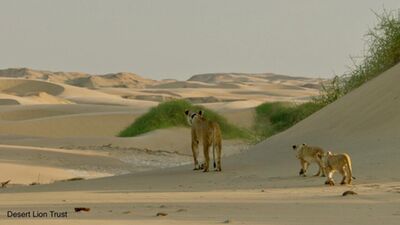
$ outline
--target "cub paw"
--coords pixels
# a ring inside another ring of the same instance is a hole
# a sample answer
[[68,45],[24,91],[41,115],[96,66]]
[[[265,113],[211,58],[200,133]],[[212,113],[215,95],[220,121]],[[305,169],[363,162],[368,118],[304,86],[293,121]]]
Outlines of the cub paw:
[[326,186],[327,185],[334,186],[335,185],[333,181],[332,180],[329,180],[325,181]]
[[200,169],[198,170],[204,169],[205,165],[204,163],[201,163],[198,168]]

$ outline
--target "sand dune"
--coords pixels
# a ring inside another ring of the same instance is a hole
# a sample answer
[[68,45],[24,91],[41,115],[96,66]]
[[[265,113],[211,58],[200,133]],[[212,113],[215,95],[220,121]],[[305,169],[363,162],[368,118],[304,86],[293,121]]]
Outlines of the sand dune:
[[125,99],[117,95],[113,95],[89,89],[71,86],[66,84],[58,84],[46,81],[25,79],[7,78],[0,78],[0,97],[10,99],[23,105],[38,104],[70,104],[74,103],[87,104],[114,105],[133,106],[139,108],[146,109],[157,104],[155,102],[147,101],[141,101],[130,99]]
[[148,79],[143,78],[135,74],[131,73],[118,73],[116,74],[111,74],[92,76],[85,77],[76,79],[68,82],[69,84],[81,87],[93,88],[108,87],[113,87],[136,88],[143,88],[156,82],[155,81]]
[[134,121],[135,115],[131,113],[98,113],[94,114],[90,114],[61,116],[57,116],[41,119],[36,119],[19,121],[5,122],[0,122],[0,133],[6,133],[10,135],[38,136],[53,137],[90,136],[115,136],[128,125]]
[[[200,74],[192,76],[188,81],[194,81],[207,83],[214,84],[226,83],[233,84],[241,84],[248,85],[254,83],[264,83],[285,84],[289,84],[287,85],[298,83],[307,82],[311,82],[308,84],[314,84],[323,81],[322,79],[311,78],[301,77],[295,77],[270,73],[257,73],[253,74],[249,73],[212,73],[208,74]],[[309,88],[315,88],[314,86]]]
[[[7,99],[11,99],[21,104],[55,104],[76,103],[91,104],[124,105],[139,107],[143,104],[150,106],[173,99],[185,99],[197,103],[251,100],[257,100],[261,102],[274,101],[289,101],[304,102],[312,96],[317,95],[320,84],[323,80],[312,78],[300,78],[267,73],[263,74],[225,73],[195,75],[187,81],[169,80],[158,81],[144,78],[132,73],[117,73],[101,75],[92,75],[84,73],[68,72],[55,72],[29,69],[25,68],[0,70],[0,77],[6,78],[0,80],[0,94],[8,94]],[[13,85],[15,91],[9,85]],[[231,90],[230,94],[227,90]]]
[[73,104],[71,105],[34,105],[12,106],[0,109],[0,134],[29,136],[44,137],[94,137],[115,136],[123,129],[134,121],[137,116],[143,114],[147,109],[146,107],[138,108],[133,108],[118,106]]
[[15,163],[0,163],[0,171],[12,171],[11,173],[3,174],[0,177],[1,181],[11,180],[15,184],[31,184],[33,183],[44,184],[56,181],[57,180],[61,180],[76,177],[73,173],[68,173],[65,169],[50,167],[39,166],[35,166],[19,165]]
[[171,82],[162,84],[158,84],[150,86],[149,88],[159,89],[163,89],[182,88],[237,88],[240,86],[233,84],[209,84],[201,82],[189,81],[174,81],[176,82]]
[[0,105],[18,105],[20,104],[17,100],[13,99],[2,98],[1,100],[0,98]]
[[44,92],[51,95],[59,95],[65,90],[62,86],[55,84],[47,82],[33,80],[15,79],[1,79],[0,86],[0,91],[6,93],[15,95],[20,96],[25,96],[34,94],[38,94]]
[[[34,182],[41,183],[49,183],[58,180],[67,179],[75,177],[90,178],[111,175],[125,171],[129,171],[129,166],[115,158],[109,157],[108,154],[91,151],[73,150],[67,150],[48,148],[31,147],[8,145],[0,145],[0,156],[1,154],[0,166],[1,170],[9,172],[0,174],[0,180],[4,181],[11,179],[13,184],[29,184]],[[96,161],[101,161],[101,164],[97,164]],[[114,173],[109,172],[114,170]]]
[[70,72],[55,72],[39,70],[35,70],[27,68],[11,68],[9,69],[0,70],[0,77],[22,78],[29,79],[33,79],[44,80],[52,82],[68,84],[80,87],[92,88],[105,87],[129,87],[142,88],[148,85],[153,84],[155,81],[141,77],[135,74],[131,73],[120,73],[100,75],[92,75],[84,73]]

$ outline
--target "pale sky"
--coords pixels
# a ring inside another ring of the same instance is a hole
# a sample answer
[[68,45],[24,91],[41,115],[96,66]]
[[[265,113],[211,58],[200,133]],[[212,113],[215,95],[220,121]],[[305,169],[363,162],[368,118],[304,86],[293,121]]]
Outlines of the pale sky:
[[361,55],[364,48],[363,36],[377,21],[372,11],[393,10],[400,8],[400,0],[270,0],[125,0],[94,1],[89,0],[0,0],[0,68],[21,67],[57,71],[75,71],[99,74],[122,71],[133,72],[146,77],[157,79],[169,78],[186,79],[194,74],[217,72],[270,72],[298,76],[330,77],[344,72],[350,64],[349,55]]

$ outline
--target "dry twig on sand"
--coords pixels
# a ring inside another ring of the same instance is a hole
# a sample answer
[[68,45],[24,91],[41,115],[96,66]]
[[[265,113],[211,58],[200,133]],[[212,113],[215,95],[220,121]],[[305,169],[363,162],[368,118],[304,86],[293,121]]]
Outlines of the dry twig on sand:
[[12,180],[8,180],[4,182],[1,182],[1,188],[6,188],[6,185],[10,183],[9,182]]
[[75,212],[78,212],[82,211],[89,212],[90,210],[90,208],[82,207],[76,207],[74,208]]
[[345,191],[342,195],[342,196],[353,195],[357,195],[357,193],[353,191],[349,190],[347,191]]

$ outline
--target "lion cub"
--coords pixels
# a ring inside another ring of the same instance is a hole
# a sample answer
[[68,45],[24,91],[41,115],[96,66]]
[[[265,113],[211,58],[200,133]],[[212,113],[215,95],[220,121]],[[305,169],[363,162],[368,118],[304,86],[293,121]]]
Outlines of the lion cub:
[[345,153],[339,154],[333,154],[333,153],[329,151],[324,154],[323,159],[324,166],[327,177],[325,184],[330,185],[334,185],[333,176],[334,172],[337,171],[343,176],[343,178],[341,182],[341,185],[347,184],[351,184],[352,183],[352,179],[356,179],[352,176],[352,167],[351,160],[349,155]]
[[294,145],[292,146],[293,150],[297,151],[296,157],[300,160],[301,168],[299,172],[299,176],[300,175],[306,176],[306,172],[310,163],[315,162],[319,165],[319,168],[318,173],[313,176],[321,176],[319,175],[325,176],[325,175],[322,162],[322,157],[324,153],[324,151],[319,147],[311,146],[304,144],[301,145]]
[[[213,148],[213,153],[214,167],[218,171],[222,171],[221,164],[221,160],[222,144],[220,127],[218,123],[210,121],[207,121],[204,117],[204,112],[200,110],[201,111],[195,112],[187,110],[186,109],[185,114],[188,122],[191,127],[191,142],[194,161],[194,170],[204,169],[203,172],[209,172],[209,149],[211,145]],[[199,165],[198,160],[198,146],[199,142],[202,142],[205,161],[204,165]],[[215,150],[217,150],[217,163],[215,163]]]

